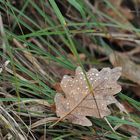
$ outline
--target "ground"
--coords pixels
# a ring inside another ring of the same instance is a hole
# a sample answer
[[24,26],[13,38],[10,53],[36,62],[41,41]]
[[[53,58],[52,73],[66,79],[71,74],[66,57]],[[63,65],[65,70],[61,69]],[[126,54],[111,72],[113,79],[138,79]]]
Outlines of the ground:
[[[0,139],[5,140],[14,140],[14,139],[29,140],[96,140],[100,139],[105,140],[140,140],[140,59],[140,15],[139,11],[140,7],[140,2],[135,0],[68,0],[10,0],[8,1],[0,0]],[[92,102],[88,101],[88,96],[93,97],[92,100],[94,104],[95,110],[87,110],[92,106]],[[84,114],[87,119],[79,117],[78,114]],[[78,83],[74,84],[70,87],[70,80]],[[81,69],[80,74],[77,73],[79,66]],[[89,76],[87,71],[90,71],[93,76]],[[112,68],[121,67],[117,71]],[[104,91],[97,92],[100,87]],[[73,114],[79,119],[74,120]],[[82,72],[84,77],[78,77]],[[84,95],[86,92],[92,94]],[[81,103],[83,107],[79,110]],[[106,93],[110,96],[105,96]]]

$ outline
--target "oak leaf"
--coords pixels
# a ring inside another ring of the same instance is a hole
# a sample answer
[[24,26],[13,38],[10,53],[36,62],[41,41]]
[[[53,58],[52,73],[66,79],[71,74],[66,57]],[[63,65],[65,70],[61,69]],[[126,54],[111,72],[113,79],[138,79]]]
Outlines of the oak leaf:
[[128,55],[122,53],[114,52],[115,53],[111,53],[109,57],[110,61],[111,62],[113,66],[119,66],[123,68],[122,75],[124,77],[140,85],[140,65],[133,62]]
[[[93,116],[98,118],[102,118],[109,115],[111,113],[108,107],[106,107],[110,104],[118,102],[117,101],[113,95],[121,91],[121,86],[117,84],[117,81],[121,74],[121,69],[122,68],[118,67],[112,69],[108,68],[104,68],[100,71],[94,68],[92,68],[87,72],[84,74],[82,69],[83,68],[79,67],[76,69],[76,73],[74,78],[71,77],[66,75],[63,78],[60,85],[64,93],[64,97],[63,94],[57,93],[55,97],[56,111],[58,117],[66,119],[75,124],[78,124],[84,126],[90,126],[92,125],[91,121],[85,116]],[[86,78],[85,76],[86,73]]]

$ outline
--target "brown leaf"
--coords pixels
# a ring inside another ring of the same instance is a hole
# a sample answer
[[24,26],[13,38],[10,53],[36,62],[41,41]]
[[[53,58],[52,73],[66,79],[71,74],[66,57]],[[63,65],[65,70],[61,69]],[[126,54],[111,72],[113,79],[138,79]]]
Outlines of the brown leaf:
[[[122,23],[128,24],[130,22],[127,20],[131,20],[135,17],[134,16],[129,8],[125,7],[120,4],[122,4],[122,0],[115,0],[117,1],[112,0],[108,0],[108,1],[113,8],[114,6],[114,9],[108,6],[104,6],[103,2],[99,3],[99,9],[105,13],[106,13],[110,16],[117,21],[121,22]],[[115,8],[119,11],[118,13],[114,10]]]
[[133,87],[131,88],[133,92],[134,92],[136,96],[140,97],[140,86],[135,86],[137,87]]
[[[68,57],[71,59],[69,60],[73,60],[76,64],[77,60],[77,57],[73,56],[72,54],[68,54]],[[80,52],[79,57],[83,62],[85,60],[86,56],[85,54],[81,53]]]
[[53,87],[57,92],[61,92],[62,90],[60,86],[60,83],[55,83],[53,86]]
[[[110,114],[111,113],[107,106],[107,105],[118,102],[117,101],[117,100],[112,96],[121,91],[121,86],[117,84],[117,81],[121,74],[121,68],[119,67],[112,69],[108,68],[104,68],[100,71],[97,71],[99,70],[93,68],[86,72],[87,78],[93,90],[93,91],[90,90],[88,85],[84,74],[80,66],[76,69],[76,73],[74,79],[69,76],[65,75],[62,80],[60,85],[65,94],[65,98],[62,94],[57,93],[55,97],[56,109],[57,116],[61,117],[59,119],[64,118],[75,124],[77,124],[85,126],[90,126],[93,124],[85,117],[88,116],[93,116],[98,118],[106,116]],[[94,96],[90,93],[94,92]]]
[[128,79],[140,85],[140,65],[136,64],[132,61],[130,59],[126,54],[119,53],[115,52],[116,53],[112,53],[110,56],[110,60],[113,66],[121,66],[122,68],[122,76],[123,76]]
[[[134,126],[127,125],[123,125],[119,128],[122,130],[126,132],[136,136],[140,136],[140,132],[139,128],[134,127]],[[138,139],[137,138],[137,140],[138,140]]]

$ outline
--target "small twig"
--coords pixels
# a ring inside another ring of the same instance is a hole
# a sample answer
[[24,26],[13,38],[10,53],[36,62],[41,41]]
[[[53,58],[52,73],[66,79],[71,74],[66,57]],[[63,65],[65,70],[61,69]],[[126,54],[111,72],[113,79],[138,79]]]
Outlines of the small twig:
[[112,33],[114,32],[110,33],[112,32],[106,33],[100,32],[96,32],[94,33],[90,33],[95,36],[99,36],[109,38],[117,39],[121,40],[125,40],[132,41],[136,43],[140,43],[140,40],[136,38],[138,37],[137,36],[132,34],[128,34],[118,33]]
[[12,70],[6,67],[5,70],[11,74],[15,75],[15,76],[24,81],[26,81],[28,80],[24,78],[18,74],[13,72]]
[[[44,50],[44,48],[40,42],[34,38],[30,38],[29,40],[28,38],[28,42],[33,42],[34,43],[40,48]],[[23,45],[26,46],[26,44]]]
[[8,59],[4,64],[0,64],[0,74],[3,70],[4,68],[5,70],[10,61]]
[[105,116],[104,119],[107,123],[114,133],[116,133],[116,132],[109,122]]

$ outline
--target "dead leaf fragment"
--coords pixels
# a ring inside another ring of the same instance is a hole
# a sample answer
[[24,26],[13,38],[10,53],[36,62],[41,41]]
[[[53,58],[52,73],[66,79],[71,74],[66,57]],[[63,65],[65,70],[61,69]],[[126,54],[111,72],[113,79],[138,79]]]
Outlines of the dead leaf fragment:
[[[108,7],[110,6],[105,6],[101,0],[101,3],[100,3],[97,1],[99,3],[98,7],[99,5],[99,9],[105,13],[106,13],[110,16],[117,21],[121,21],[119,22],[124,23],[126,24],[130,22],[128,21],[131,20],[134,18],[134,15],[133,15],[131,10],[127,7],[122,6],[121,3],[122,5],[122,0],[115,0],[117,1],[112,0],[108,0],[108,3],[112,6]],[[115,8],[119,11],[118,13],[114,10]]]
[[110,62],[111,62],[113,66],[118,66],[122,67],[122,76],[123,76],[128,79],[140,85],[140,65],[136,64],[132,61],[130,60],[129,56],[128,56],[125,54],[114,52],[116,53],[112,53],[109,58],[110,58]]
[[84,74],[80,66],[76,69],[76,73],[74,78],[71,77],[66,75],[63,78],[60,85],[65,95],[65,97],[61,94],[57,93],[55,97],[56,110],[57,116],[59,116],[61,121],[61,118],[64,118],[75,124],[78,124],[84,126],[91,126],[92,124],[90,120],[85,117],[88,116],[93,116],[98,118],[106,116],[110,114],[111,113],[107,106],[107,105],[118,102],[117,101],[117,100],[112,96],[121,91],[121,86],[117,84],[117,81],[121,74],[121,68],[117,67],[113,69],[108,68],[104,68],[100,71],[94,68],[90,69],[87,73],[86,71],[87,78],[93,90],[94,96],[92,95],[88,85]]

